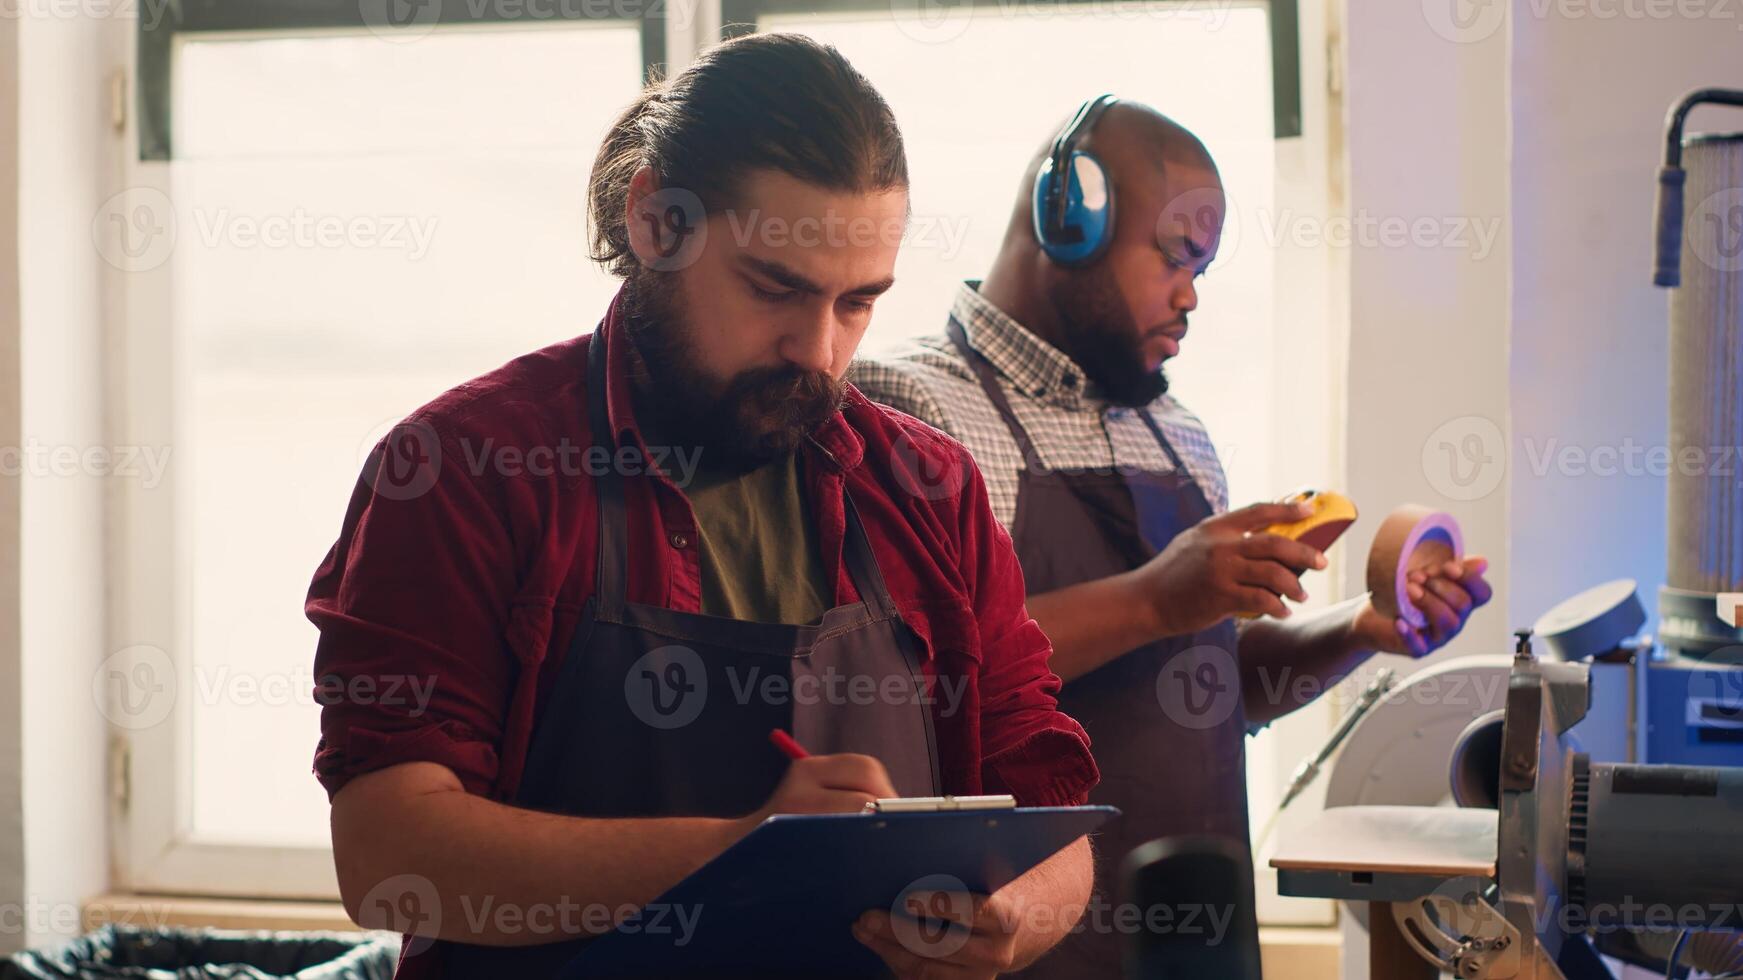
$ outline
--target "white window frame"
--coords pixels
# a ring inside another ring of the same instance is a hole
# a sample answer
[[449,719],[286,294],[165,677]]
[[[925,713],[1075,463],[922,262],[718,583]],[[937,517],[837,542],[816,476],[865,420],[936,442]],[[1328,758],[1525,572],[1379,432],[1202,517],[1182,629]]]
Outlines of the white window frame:
[[[140,712],[111,703],[107,714],[112,722],[110,839],[113,887],[118,891],[251,898],[337,900],[339,893],[331,847],[228,843],[200,840],[193,832],[192,712],[186,709],[194,693],[190,581],[191,515],[185,488],[191,447],[180,394],[189,389],[188,362],[175,326],[172,262],[132,271],[113,270],[116,313],[107,325],[110,395],[107,421],[115,446],[174,447],[161,482],[149,490],[138,481],[112,481],[110,494],[109,649],[120,651],[103,666],[106,672],[165,667],[175,680],[173,701],[163,719],[155,702]],[[148,159],[145,152],[124,153],[119,184],[133,194],[173,199],[173,160]],[[142,112],[128,112],[124,137],[127,148],[141,147]],[[132,93],[139,86],[138,48],[129,43],[125,86]],[[260,36],[289,37],[315,32],[293,27]],[[131,20],[116,23],[130,43],[137,24]],[[309,754],[313,757],[316,733],[310,731]]]

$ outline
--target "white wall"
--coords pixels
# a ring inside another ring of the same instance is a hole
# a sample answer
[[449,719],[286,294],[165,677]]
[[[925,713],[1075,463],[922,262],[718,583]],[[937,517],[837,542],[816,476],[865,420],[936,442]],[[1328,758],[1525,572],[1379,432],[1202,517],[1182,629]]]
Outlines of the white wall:
[[[1397,505],[1414,502],[1451,512],[1463,527],[1468,551],[1489,556],[1496,597],[1433,662],[1460,655],[1503,652],[1512,621],[1510,543],[1504,486],[1496,475],[1453,466],[1442,445],[1462,446],[1473,435],[1487,445],[1475,455],[1501,458],[1508,409],[1507,334],[1508,321],[1507,40],[1504,24],[1461,34],[1441,6],[1471,9],[1459,0],[1345,3],[1345,84],[1346,210],[1358,229],[1349,250],[1350,354],[1345,428],[1349,491],[1367,516],[1348,533],[1348,554],[1365,556],[1382,517]],[[1365,941],[1345,924],[1344,977],[1367,976]],[[1421,667],[1402,658],[1382,657],[1386,664],[1407,671]],[[1403,241],[1385,229],[1406,228]],[[1476,5],[1482,14],[1501,5]]]
[[[1667,445],[1667,293],[1650,285],[1651,223],[1666,110],[1688,90],[1703,86],[1743,86],[1743,12],[1726,3],[1672,5],[1672,10],[1705,10],[1711,17],[1627,17],[1626,11],[1655,5],[1597,3],[1597,12],[1621,10],[1622,16],[1600,17],[1585,4],[1539,2],[1515,6],[1512,117],[1515,224],[1512,384],[1515,440],[1511,463],[1517,582],[1515,600],[1521,616],[1532,618],[1572,592],[1617,576],[1638,578],[1649,612],[1656,613],[1656,592],[1665,577],[1665,479],[1644,469],[1598,476],[1585,467],[1556,465],[1548,455],[1552,439],[1585,452],[1605,447],[1614,452]],[[1743,111],[1708,108],[1692,116],[1690,131],[1743,131]]]
[[17,71],[17,125],[0,128],[0,148],[17,155],[17,172],[0,183],[17,201],[16,235],[10,221],[0,222],[17,254],[19,288],[15,302],[19,320],[10,330],[0,315],[0,330],[19,344],[19,377],[20,423],[2,444],[25,449],[22,477],[8,482],[19,490],[21,580],[6,592],[23,610],[9,667],[18,667],[18,681],[4,688],[21,702],[19,712],[4,712],[25,734],[17,770],[0,764],[1,796],[16,791],[22,800],[22,844],[0,837],[0,867],[22,865],[22,886],[0,922],[0,945],[41,945],[79,932],[79,903],[106,888],[105,727],[92,695],[93,675],[105,655],[104,502],[102,479],[94,473],[61,474],[49,456],[29,452],[67,447],[80,452],[105,445],[102,420],[104,263],[93,244],[91,225],[113,187],[119,145],[110,134],[108,78],[128,26],[90,16],[61,16],[65,8],[27,7],[25,16],[6,22],[17,53],[3,59]]
[[[1446,655],[1506,651],[1510,627],[1529,624],[1558,599],[1610,577],[1637,577],[1649,607],[1663,578],[1664,483],[1650,474],[1599,476],[1540,462],[1556,447],[1663,446],[1666,426],[1665,295],[1649,285],[1650,223],[1664,112],[1685,90],[1702,85],[1743,85],[1743,12],[1717,3],[1694,6],[1708,16],[1647,17],[1659,5],[1586,0],[1517,0],[1509,5],[1423,0],[1409,3],[1348,3],[1346,122],[1350,213],[1502,219],[1503,235],[1489,254],[1416,247],[1351,248],[1350,487],[1359,502],[1415,500],[1452,510],[1464,526],[1469,546],[1493,556],[1498,598]],[[1710,109],[1691,129],[1743,129],[1743,119]],[[1366,976],[1365,947],[1356,941],[1345,949],[1345,976]],[[1374,525],[1353,529],[1356,554],[1364,553]]]
[[[1495,431],[1495,456],[1507,424],[1508,382],[1506,353],[1508,313],[1506,31],[1450,39],[1429,17],[1436,2],[1470,7],[1458,0],[1404,2],[1347,4],[1346,147],[1349,215],[1378,229],[1349,249],[1350,351],[1346,429],[1350,492],[1369,517],[1351,530],[1351,553],[1364,556],[1382,517],[1397,505],[1415,502],[1451,512],[1463,527],[1468,551],[1489,556],[1497,598],[1442,655],[1502,652],[1511,625],[1508,521],[1504,491],[1469,481],[1470,468],[1449,467],[1445,447]],[[1387,229],[1408,229],[1407,240],[1388,236]]]

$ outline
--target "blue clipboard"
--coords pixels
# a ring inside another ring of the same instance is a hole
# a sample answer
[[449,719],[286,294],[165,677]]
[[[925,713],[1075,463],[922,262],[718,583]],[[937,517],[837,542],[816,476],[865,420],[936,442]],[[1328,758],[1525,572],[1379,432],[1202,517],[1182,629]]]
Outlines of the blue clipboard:
[[[620,928],[586,944],[559,976],[564,980],[641,977],[877,977],[887,975],[880,959],[851,935],[851,924],[867,909],[890,909],[909,888],[992,893],[1120,813],[1111,806],[1087,806],[771,817],[708,864],[674,886]],[[656,915],[664,926],[651,928]]]

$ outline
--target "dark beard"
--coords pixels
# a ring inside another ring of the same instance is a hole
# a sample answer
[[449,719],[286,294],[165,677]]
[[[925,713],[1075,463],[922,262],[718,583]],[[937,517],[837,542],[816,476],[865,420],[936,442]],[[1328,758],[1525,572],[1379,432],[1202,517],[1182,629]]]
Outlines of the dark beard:
[[678,274],[639,269],[626,283],[623,306],[625,330],[640,361],[635,410],[645,429],[674,444],[702,449],[704,465],[715,472],[746,472],[793,452],[804,439],[839,412],[846,385],[823,372],[810,372],[790,366],[747,370],[722,383],[710,375],[693,357],[688,319]]
[[1070,276],[1049,295],[1062,328],[1059,339],[1062,350],[1077,364],[1111,404],[1134,408],[1147,406],[1168,391],[1169,382],[1163,370],[1146,371],[1137,325],[1118,301],[1117,285],[1103,262]]

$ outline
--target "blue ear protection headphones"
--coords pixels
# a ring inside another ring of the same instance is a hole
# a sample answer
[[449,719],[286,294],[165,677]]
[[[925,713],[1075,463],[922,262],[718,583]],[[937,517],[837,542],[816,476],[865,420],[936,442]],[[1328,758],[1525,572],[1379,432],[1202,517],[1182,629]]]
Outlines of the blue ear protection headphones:
[[1034,185],[1032,203],[1034,231],[1043,251],[1054,261],[1065,266],[1085,266],[1099,257],[1111,240],[1114,228],[1114,189],[1105,168],[1092,154],[1075,150],[1077,142],[1087,136],[1098,119],[1118,98],[1110,93],[1084,103],[1054,141],[1050,156],[1041,166]]

